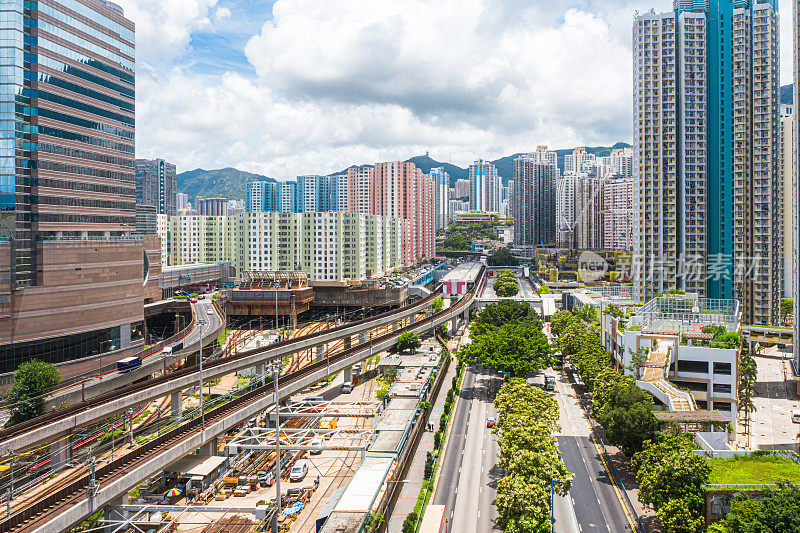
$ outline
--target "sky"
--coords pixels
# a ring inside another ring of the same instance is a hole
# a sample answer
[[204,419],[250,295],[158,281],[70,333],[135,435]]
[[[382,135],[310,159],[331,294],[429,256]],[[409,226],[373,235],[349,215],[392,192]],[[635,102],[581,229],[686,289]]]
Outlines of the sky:
[[[339,171],[353,164],[405,159],[428,152],[434,159],[464,166],[479,158],[490,160],[546,145],[552,148],[605,145],[631,140],[632,94],[631,28],[635,12],[670,10],[671,0],[169,0],[115,0],[136,24],[137,73],[136,102],[136,157],[160,157],[178,164],[178,171],[232,167],[280,179]],[[791,0],[781,0],[781,83],[791,83]]]

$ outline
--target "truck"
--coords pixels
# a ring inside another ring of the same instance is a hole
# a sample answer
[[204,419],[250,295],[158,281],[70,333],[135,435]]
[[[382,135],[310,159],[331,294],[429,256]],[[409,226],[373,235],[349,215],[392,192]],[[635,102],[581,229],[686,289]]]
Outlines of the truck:
[[546,373],[544,376],[544,389],[547,391],[555,391],[556,385],[556,378],[555,374],[551,373]]
[[126,373],[132,370],[141,366],[142,362],[141,358],[137,356],[127,357],[116,362],[118,372]]

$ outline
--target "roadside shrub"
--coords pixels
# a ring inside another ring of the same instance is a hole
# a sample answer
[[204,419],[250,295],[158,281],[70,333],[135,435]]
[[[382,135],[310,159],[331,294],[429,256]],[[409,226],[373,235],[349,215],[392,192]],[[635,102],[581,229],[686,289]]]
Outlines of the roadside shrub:
[[440,446],[442,439],[442,431],[440,430],[434,434],[434,449],[438,449]]
[[417,520],[417,516],[418,516],[416,512],[412,511],[412,512],[408,514],[402,525],[402,533],[415,533],[415,529]]
[[433,453],[429,451],[427,454],[426,459],[423,476],[424,480],[429,480],[433,474],[434,462],[434,458]]
[[443,432],[446,428],[447,422],[447,414],[443,413],[441,417],[440,416],[439,430]]

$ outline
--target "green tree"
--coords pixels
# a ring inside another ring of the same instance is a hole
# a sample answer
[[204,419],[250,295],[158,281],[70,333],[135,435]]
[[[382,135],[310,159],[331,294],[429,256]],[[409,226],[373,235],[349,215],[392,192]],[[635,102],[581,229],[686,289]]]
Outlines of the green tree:
[[552,351],[546,337],[540,329],[525,323],[509,323],[477,337],[469,344],[460,350],[459,359],[471,364],[479,363],[486,367],[509,372],[514,376],[527,376],[530,372],[550,366],[553,362]]
[[541,328],[542,324],[541,320],[537,312],[526,302],[522,302],[511,300],[502,300],[495,304],[491,304],[483,308],[470,325],[470,335],[472,339],[484,334],[489,330],[497,328],[509,323],[523,322],[527,322],[536,327]]
[[696,502],[680,499],[672,499],[665,503],[657,512],[657,516],[663,533],[702,533],[704,524],[704,517],[698,513],[694,512],[692,509],[696,508]]
[[434,313],[437,313],[443,310],[444,304],[442,298],[437,298],[435,299],[434,299],[431,306]]
[[32,359],[19,365],[14,375],[12,383],[7,393],[6,398],[7,403],[13,407],[13,413],[9,421],[9,425],[17,424],[34,418],[44,414],[45,396],[56,386],[60,383],[60,375],[58,369],[53,365],[36,359]]
[[741,353],[738,365],[738,394],[739,398],[738,407],[738,411],[743,414],[745,431],[749,438],[751,421],[749,416],[757,409],[753,400],[753,389],[757,379],[757,365],[755,360],[750,352],[747,342],[741,342]]
[[421,342],[417,334],[413,332],[405,332],[399,336],[396,346],[397,351],[402,353],[407,350],[412,350],[412,352],[421,346]]
[[443,242],[443,246],[445,249],[457,251],[470,251],[472,244],[471,238],[460,231],[454,231],[445,238]]
[[552,294],[552,293],[547,284],[548,283],[542,283],[542,284],[539,290],[539,294],[541,295],[548,294]]
[[550,531],[549,514],[549,491],[540,484],[530,482],[522,476],[508,475],[498,481],[496,503],[498,511],[498,525],[504,532],[519,533],[544,533]]
[[611,304],[605,308],[605,313],[615,318],[621,318],[625,315],[617,304]]
[[632,462],[637,470],[636,478],[640,485],[639,494],[640,501],[651,506],[657,511],[669,501],[674,499],[683,500],[692,503],[691,511],[701,516],[704,497],[702,486],[707,482],[710,470],[705,458],[693,452],[694,446],[690,436],[667,436],[660,433],[656,438],[645,443],[642,451],[634,455]]
[[[629,377],[622,377],[611,384],[603,383],[602,392],[605,402],[601,405],[597,404],[596,417],[598,421],[604,429],[607,437],[612,444],[619,446],[628,457],[641,450],[644,442],[652,439],[657,428],[657,422],[652,411],[652,400],[648,394],[636,385],[633,379]],[[598,390],[597,379],[594,391]]]
[[566,328],[566,327],[573,323],[578,322],[578,319],[568,310],[557,310],[552,316],[550,320],[550,330],[557,338]]
[[494,252],[492,255],[487,258],[487,264],[490,266],[519,266],[519,261],[510,251],[507,247],[503,247]]
[[785,299],[782,299],[780,307],[780,313],[784,324],[786,324],[786,319],[793,315],[793,300],[789,298]]
[[759,501],[741,498],[731,504],[731,511],[723,522],[726,532],[737,533],[760,533],[764,532],[777,533],[787,533],[800,531],[800,487],[787,481],[779,481],[775,489],[768,490],[764,497]]
[[407,515],[402,525],[402,533],[414,533],[415,531],[418,516],[416,512],[417,511],[413,511]]

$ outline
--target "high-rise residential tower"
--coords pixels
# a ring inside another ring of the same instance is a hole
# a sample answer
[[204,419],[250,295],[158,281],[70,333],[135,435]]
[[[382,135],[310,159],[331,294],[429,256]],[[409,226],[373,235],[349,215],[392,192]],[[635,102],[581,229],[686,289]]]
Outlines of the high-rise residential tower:
[[107,1],[59,0],[26,3],[19,0],[0,3],[0,81],[2,85],[0,175],[0,373],[13,371],[20,362],[35,357],[53,364],[131,347],[132,333],[143,319],[143,237],[135,235],[135,180],[134,169],[135,103],[134,24],[125,18],[121,8]]
[[441,167],[439,168],[431,168],[430,175],[434,183],[436,191],[436,228],[439,229],[446,227],[450,220],[449,207],[450,175]]
[[385,162],[375,164],[372,175],[371,198],[372,214],[401,218],[402,222],[402,263],[410,264],[419,259],[431,257],[435,254],[435,195],[434,184],[431,178],[410,162]]
[[779,181],[777,0],[677,0],[674,12],[636,15],[633,32],[634,86],[634,174],[637,181],[635,250],[638,260],[637,285],[644,298],[668,289],[679,289],[715,298],[740,299],[745,323],[770,324],[778,319],[781,285],[780,258]]
[[177,210],[177,179],[176,166],[162,159],[135,159],[135,172],[136,204],[155,207],[158,214],[175,215]]
[[784,276],[782,292],[784,298],[792,298],[792,288],[793,278],[791,274],[794,243],[792,226],[793,178],[794,155],[793,144],[793,127],[794,121],[792,105],[785,105],[781,107],[780,128],[780,157],[781,207],[780,216],[782,228],[781,259]]
[[483,212],[498,212],[500,200],[500,180],[497,173],[497,169],[493,164],[480,159],[469,166],[469,193],[470,209],[474,211]]
[[512,210],[514,218],[514,236],[516,245],[533,247],[554,244],[556,240],[556,181],[558,176],[557,155],[540,146],[537,151],[520,156],[514,160],[514,184],[512,194]]
[[245,199],[245,212],[271,212],[280,211],[281,203],[279,193],[279,183],[272,181],[255,181],[246,184]]
[[357,166],[348,169],[348,192],[349,196],[348,207],[350,212],[371,213],[370,196],[372,177],[372,166]]

